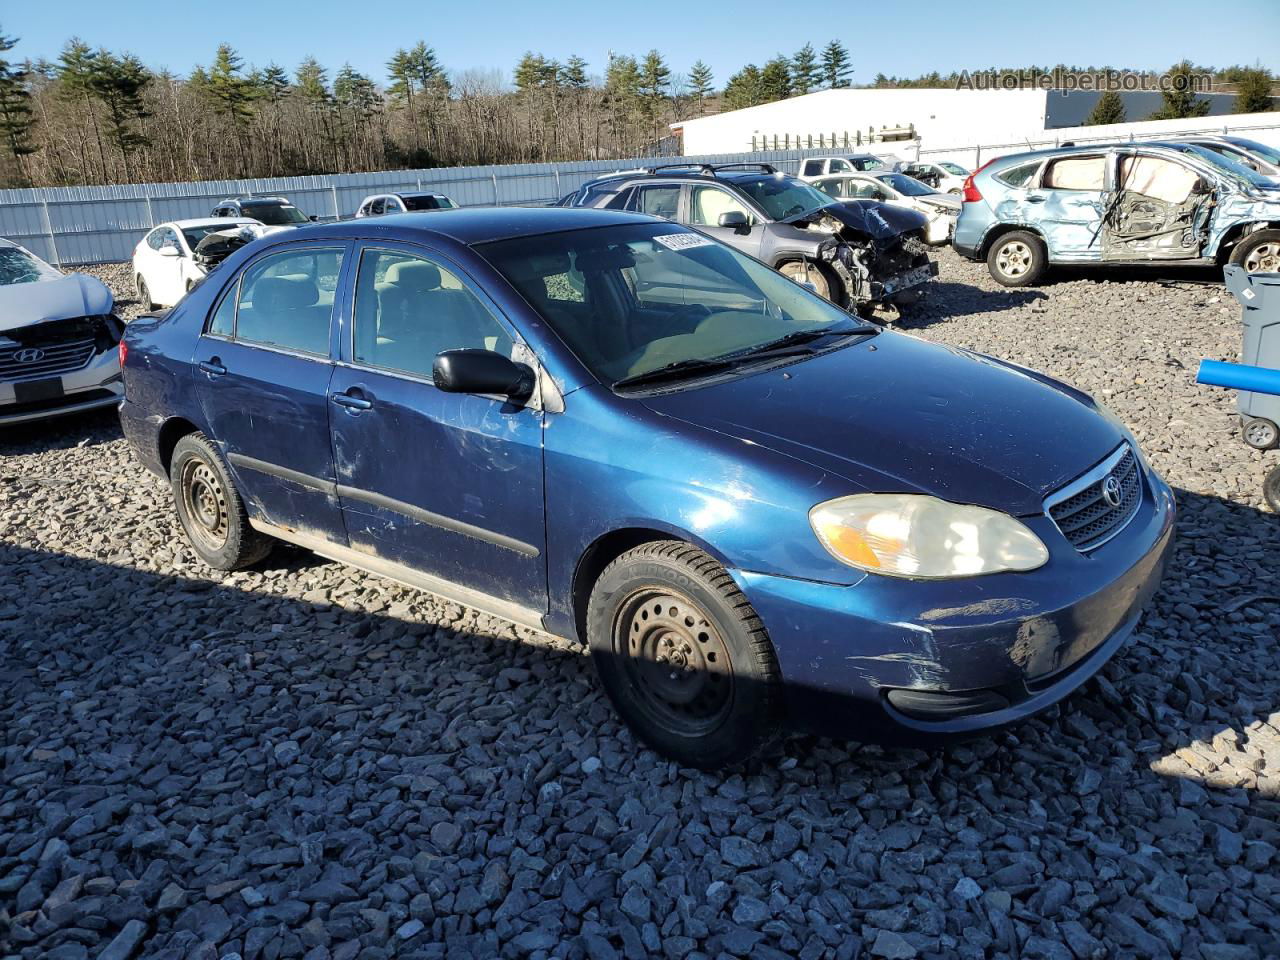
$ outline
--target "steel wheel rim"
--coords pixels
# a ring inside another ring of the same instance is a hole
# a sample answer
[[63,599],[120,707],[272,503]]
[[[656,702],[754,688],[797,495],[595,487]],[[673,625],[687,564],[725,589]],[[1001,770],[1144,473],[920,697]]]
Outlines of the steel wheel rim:
[[798,263],[794,262],[783,265],[780,270],[783,275],[797,282],[812,284],[816,293],[825,299],[830,299],[830,291],[826,279],[818,269],[806,263]]
[[689,737],[704,735],[720,726],[729,713],[735,695],[730,653],[714,624],[689,598],[670,590],[649,587],[632,594],[621,604],[614,624],[615,654],[619,656],[640,706],[651,720],[673,734]]
[[188,526],[193,536],[206,549],[217,551],[226,545],[229,529],[229,509],[225,491],[216,473],[206,461],[194,457],[184,465],[181,481],[181,487],[184,511],[189,521]]
[[1019,277],[1025,275],[1030,268],[1033,257],[1030,247],[1022,241],[1016,241],[1002,246],[997,255],[997,266],[1004,275],[1011,277]]
[[1275,439],[1275,434],[1273,428],[1267,424],[1254,421],[1248,425],[1245,432],[1246,440],[1252,445],[1256,447],[1269,446]]
[[1254,273],[1269,273],[1280,272],[1280,242],[1269,241],[1259,245],[1251,250],[1245,260],[1244,266],[1247,272]]

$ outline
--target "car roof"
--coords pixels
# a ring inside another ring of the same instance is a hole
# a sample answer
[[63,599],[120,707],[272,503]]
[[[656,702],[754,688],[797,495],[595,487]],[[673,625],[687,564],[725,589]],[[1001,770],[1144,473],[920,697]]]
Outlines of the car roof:
[[465,245],[580,229],[621,225],[639,222],[666,223],[662,218],[623,212],[585,208],[512,206],[508,207],[477,207],[436,211],[426,218],[413,214],[402,214],[305,226],[276,235],[280,239],[330,238],[399,235],[406,239],[426,235],[438,235]]

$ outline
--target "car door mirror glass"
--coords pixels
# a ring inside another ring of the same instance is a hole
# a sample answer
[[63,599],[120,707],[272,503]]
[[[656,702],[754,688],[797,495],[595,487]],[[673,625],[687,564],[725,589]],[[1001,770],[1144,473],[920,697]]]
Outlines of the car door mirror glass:
[[494,394],[521,400],[531,397],[535,384],[534,372],[529,366],[516,362],[497,352],[483,349],[459,349],[443,351],[436,356],[433,367],[433,382],[438,389],[451,393]]

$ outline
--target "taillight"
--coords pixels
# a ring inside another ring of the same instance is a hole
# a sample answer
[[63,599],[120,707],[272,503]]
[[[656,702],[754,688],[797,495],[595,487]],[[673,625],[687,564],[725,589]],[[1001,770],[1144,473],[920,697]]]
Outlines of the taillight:
[[118,358],[120,367],[123,369],[125,364],[128,352],[127,342],[122,338],[118,345]]
[[963,202],[967,203],[976,202],[982,202],[983,196],[976,186],[974,180],[976,175],[992,163],[999,158],[993,157],[972,172],[965,180],[963,184],[962,195]]

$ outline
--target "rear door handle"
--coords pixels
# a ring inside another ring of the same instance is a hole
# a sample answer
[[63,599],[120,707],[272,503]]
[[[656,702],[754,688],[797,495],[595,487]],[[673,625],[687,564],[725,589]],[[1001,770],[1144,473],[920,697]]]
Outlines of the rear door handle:
[[367,410],[372,408],[372,402],[364,397],[356,396],[346,393],[339,393],[335,394],[331,394],[331,400],[336,404],[343,407],[354,410]]
[[208,361],[203,361],[198,364],[199,369],[211,377],[221,376],[227,374],[227,368],[220,363],[218,358],[215,357]]

